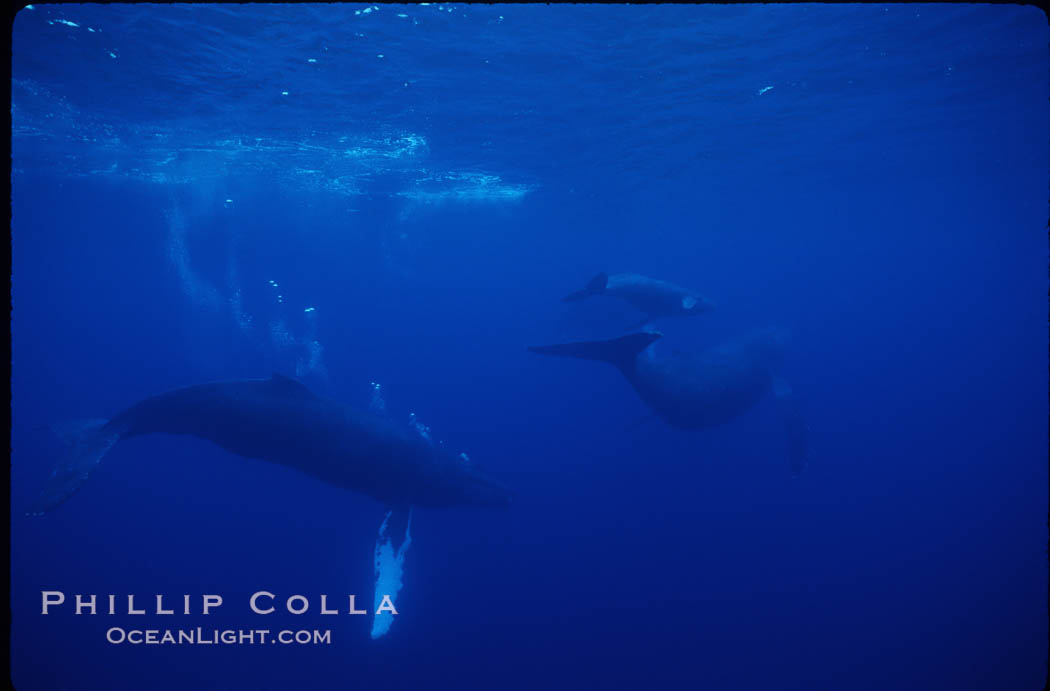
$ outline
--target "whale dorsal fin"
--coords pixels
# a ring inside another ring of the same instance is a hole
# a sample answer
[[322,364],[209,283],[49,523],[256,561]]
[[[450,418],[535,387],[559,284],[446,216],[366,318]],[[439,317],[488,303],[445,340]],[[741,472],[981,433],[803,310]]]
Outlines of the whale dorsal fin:
[[289,397],[312,398],[317,396],[302,383],[296,380],[278,373],[274,372],[268,381],[268,385],[271,390],[278,392]]
[[606,273],[602,272],[593,277],[585,288],[570,294],[562,299],[563,302],[572,302],[581,300],[590,296],[600,294],[606,289],[608,281],[608,277]]

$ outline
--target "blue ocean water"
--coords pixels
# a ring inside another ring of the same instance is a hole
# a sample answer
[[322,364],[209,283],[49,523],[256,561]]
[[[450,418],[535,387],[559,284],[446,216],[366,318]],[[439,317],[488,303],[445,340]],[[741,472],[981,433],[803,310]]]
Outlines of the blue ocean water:
[[[34,5],[15,17],[12,72],[12,681],[17,689],[441,689],[1034,689],[1047,678],[1047,309],[1048,69],[1046,16],[1032,7],[1000,5],[429,5]],[[22,515],[63,451],[49,425],[113,415],[142,398],[186,384],[271,375],[296,376],[319,394],[366,409],[378,384],[391,417],[416,420],[517,492],[509,509],[418,510],[393,629],[373,642],[370,617],[318,615],[319,598],[371,600],[374,540],[385,509],[378,502],[187,437],[151,436],[120,442],[76,495],[44,518]],[[612,298],[561,303],[599,271],[632,271],[689,286],[718,304],[710,315],[660,320],[656,355],[709,347],[759,326],[776,325],[792,334],[784,369],[809,425],[810,467],[797,479],[788,472],[785,435],[770,397],[733,422],[698,433],[657,421],[613,367],[528,354],[526,345],[619,336],[638,315]],[[110,645],[108,628],[330,629],[329,645]],[[195,598],[193,615],[75,615],[69,603],[42,616],[41,591]],[[257,590],[311,598],[307,614],[252,615],[246,601]],[[202,616],[198,598],[221,593],[224,606]]]

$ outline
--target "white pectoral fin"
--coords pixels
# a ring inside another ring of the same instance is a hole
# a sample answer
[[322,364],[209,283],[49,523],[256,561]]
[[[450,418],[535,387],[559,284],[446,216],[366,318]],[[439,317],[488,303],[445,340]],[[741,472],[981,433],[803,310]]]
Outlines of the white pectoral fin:
[[374,641],[388,632],[393,622],[393,617],[397,614],[396,605],[397,596],[403,585],[402,579],[404,559],[411,542],[410,530],[412,510],[408,508],[395,508],[388,511],[380,527],[375,547],[375,576],[376,580],[373,612],[374,616],[371,637]]

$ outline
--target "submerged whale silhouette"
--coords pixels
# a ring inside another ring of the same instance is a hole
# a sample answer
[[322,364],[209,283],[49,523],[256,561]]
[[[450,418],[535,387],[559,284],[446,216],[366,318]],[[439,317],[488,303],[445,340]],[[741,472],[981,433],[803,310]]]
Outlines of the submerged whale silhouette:
[[700,429],[716,427],[741,415],[753,407],[767,392],[772,391],[780,404],[781,413],[787,426],[789,465],[792,474],[800,474],[807,464],[806,428],[797,402],[786,382],[774,374],[781,364],[786,337],[782,330],[765,329],[696,354],[677,353],[669,357],[638,357],[648,346],[661,337],[660,333],[636,333],[610,340],[527,347],[529,351],[542,354],[602,361],[618,367],[639,396],[658,416],[674,427],[685,429]]
[[663,317],[697,315],[712,311],[716,307],[710,300],[691,291],[669,282],[631,273],[608,274],[600,272],[582,289],[563,297],[562,302],[576,302],[598,294],[620,298],[647,315],[638,325],[628,328],[637,328],[654,319]]
[[316,395],[298,381],[275,374],[269,379],[230,381],[183,387],[142,400],[110,419],[83,424],[71,437],[66,457],[52,475],[30,513],[41,514],[62,503],[74,493],[113,445],[125,438],[149,434],[181,434],[206,439],[237,455],[272,462],[298,470],[327,483],[365,494],[392,508],[463,506],[505,506],[511,501],[511,493],[504,485],[484,475],[464,457],[452,454],[410,429],[374,415],[354,410]]

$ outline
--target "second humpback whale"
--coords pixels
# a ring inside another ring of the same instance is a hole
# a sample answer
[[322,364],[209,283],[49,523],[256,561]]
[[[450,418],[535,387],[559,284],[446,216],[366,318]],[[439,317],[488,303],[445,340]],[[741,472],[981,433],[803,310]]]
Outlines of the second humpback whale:
[[181,434],[205,439],[236,455],[272,462],[298,470],[325,482],[372,497],[391,508],[468,506],[502,506],[510,503],[511,493],[504,485],[486,476],[462,456],[452,454],[406,427],[398,426],[385,418],[360,412],[316,395],[298,381],[275,374],[269,379],[227,381],[184,387],[144,399],[107,421],[99,420],[81,427],[61,465],[53,472],[31,513],[40,514],[58,505],[74,493],[113,445],[125,438],[149,434]]
[[800,474],[807,464],[806,428],[797,402],[786,382],[775,375],[782,359],[786,336],[778,329],[764,329],[739,339],[693,354],[678,353],[669,357],[638,357],[647,347],[663,335],[658,333],[636,333],[606,341],[581,342],[528,347],[534,353],[603,361],[617,367],[642,399],[668,424],[682,429],[701,429],[719,426],[750,410],[767,392],[774,392],[787,428],[789,465],[792,474]]
[[696,293],[669,282],[632,273],[622,273],[614,274],[598,273],[587,285],[584,289],[576,291],[564,297],[563,302],[573,302],[597,295],[605,295],[620,298],[646,314],[646,318],[636,326],[630,328],[637,328],[654,319],[663,317],[697,315],[712,311],[715,307],[711,301]]

